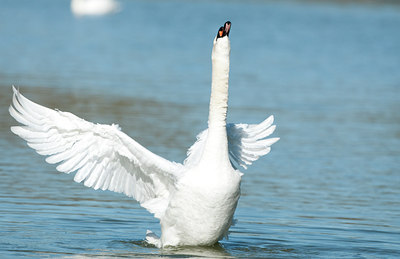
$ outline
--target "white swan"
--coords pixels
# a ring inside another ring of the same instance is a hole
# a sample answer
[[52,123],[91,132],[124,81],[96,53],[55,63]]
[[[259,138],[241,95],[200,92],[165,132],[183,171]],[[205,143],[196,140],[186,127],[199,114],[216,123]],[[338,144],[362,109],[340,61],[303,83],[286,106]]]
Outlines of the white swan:
[[77,16],[94,15],[103,15],[107,14],[114,13],[120,10],[120,7],[118,3],[114,0],[71,0],[71,10],[73,14]]
[[13,87],[13,100],[8,112],[23,125],[11,127],[11,131],[27,141],[28,145],[42,155],[48,156],[45,161],[52,164],[59,163],[56,170],[66,173],[77,172],[73,180],[92,188],[119,192],[134,198],[145,208],[160,220],[162,233],[160,238],[150,231],[147,232],[146,240],[158,247],[189,245],[213,245],[226,235],[233,221],[233,217],[240,194],[240,183],[242,174],[235,167],[239,165],[245,168],[260,157],[268,153],[272,144],[280,138],[264,139],[275,131],[272,115],[260,124],[226,124],[228,92],[230,43],[229,34],[231,23],[227,22],[219,29],[218,34],[213,43],[212,58],[212,86],[209,110],[208,129],[199,134],[196,143],[188,150],[188,156],[183,164],[171,162],[151,152],[123,133],[117,125],[104,125],[88,122],[70,113],[48,109],[29,100]]

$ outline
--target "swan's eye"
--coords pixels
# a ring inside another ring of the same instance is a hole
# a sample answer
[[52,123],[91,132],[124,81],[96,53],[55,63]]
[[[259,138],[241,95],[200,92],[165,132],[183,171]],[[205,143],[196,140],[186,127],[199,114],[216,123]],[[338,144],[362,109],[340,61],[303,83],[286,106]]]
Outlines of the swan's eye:
[[220,27],[217,34],[217,39],[222,37],[226,35],[225,32],[224,27]]

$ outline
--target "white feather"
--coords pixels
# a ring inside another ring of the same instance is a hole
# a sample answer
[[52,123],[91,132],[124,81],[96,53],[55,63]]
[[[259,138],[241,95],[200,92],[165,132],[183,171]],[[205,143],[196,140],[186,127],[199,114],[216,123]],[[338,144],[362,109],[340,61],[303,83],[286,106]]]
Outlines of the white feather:
[[[269,116],[266,120],[258,124],[227,124],[227,131],[230,163],[242,166],[243,168],[247,169],[247,165],[251,165],[254,161],[258,160],[261,156],[268,154],[270,151],[270,146],[279,140],[279,138],[274,138],[264,139],[273,133],[276,127],[275,125],[272,125],[274,119],[273,116]],[[206,141],[208,133],[208,129],[198,134],[196,142],[189,148],[187,157],[184,163],[186,165],[195,164],[199,161],[204,150],[205,141]]]
[[[110,126],[90,123],[70,113],[52,110],[34,103],[23,96],[13,87],[14,92],[12,105],[9,110],[11,115],[19,122],[26,126],[15,126],[11,128],[12,132],[28,141],[28,145],[42,155],[47,155],[46,161],[51,164],[58,163],[57,170],[67,173],[78,171],[74,179],[77,183],[85,180],[85,185],[90,187],[115,190],[126,193],[135,198],[140,202],[145,202],[152,199],[158,198],[156,188],[169,189],[179,175],[181,168],[179,164],[170,162],[150,152],[118,130],[118,126],[114,125]],[[144,186],[135,184],[136,190],[132,191],[130,186],[113,186],[112,178],[116,178],[113,171],[119,168],[121,180],[118,184],[123,185],[137,181],[141,181],[141,177],[145,177],[147,182],[153,180],[147,176],[151,171],[154,180],[161,177],[164,181],[157,181],[157,185]],[[113,167],[109,166],[109,157],[114,157]],[[135,163],[135,167],[127,166],[126,160]]]
[[272,115],[259,124],[226,124],[226,119],[228,104],[228,92],[230,41],[226,35],[230,28],[230,23],[226,23],[221,32],[223,36],[214,39],[212,55],[212,81],[208,129],[199,134],[196,141],[189,149],[183,165],[169,161],[154,154],[123,133],[117,124],[108,125],[96,124],[84,120],[70,113],[46,108],[29,100],[13,87],[13,97],[9,112],[22,125],[11,127],[11,131],[27,141],[27,145],[46,157],[47,163],[58,164],[56,170],[66,173],[76,172],[73,180],[95,189],[108,190],[124,194],[135,199],[146,209],[160,219],[162,234],[160,239],[151,232],[147,233],[147,241],[159,246],[194,245],[211,245],[226,236],[233,221],[233,216],[240,194],[240,183],[242,174],[235,168],[239,166],[246,168],[262,156],[270,152],[271,146],[280,138],[266,138],[275,131]]

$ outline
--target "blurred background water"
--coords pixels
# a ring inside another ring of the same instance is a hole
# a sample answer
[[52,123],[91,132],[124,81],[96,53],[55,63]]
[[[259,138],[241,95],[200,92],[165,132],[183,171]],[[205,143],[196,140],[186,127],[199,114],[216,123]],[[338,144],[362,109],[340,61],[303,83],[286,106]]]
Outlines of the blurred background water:
[[[395,0],[391,3],[357,1],[353,2],[283,1],[120,1],[121,11],[112,15],[93,17],[77,17],[72,14],[68,0],[2,0],[0,7],[0,153],[0,258],[14,258],[19,256],[42,257],[150,257],[331,258],[395,258],[400,256],[400,7]],[[173,161],[183,162],[187,148],[195,141],[195,135],[206,127],[210,89],[212,40],[218,29],[227,20],[232,20],[231,47],[230,108],[228,118],[230,122],[257,123],[274,113],[278,127],[274,135],[282,137],[269,154],[244,171],[242,195],[236,214],[237,224],[231,228],[229,239],[212,248],[185,248],[161,250],[146,246],[143,241],[147,228],[159,232],[158,222],[134,201],[120,194],[92,190],[72,181],[73,176],[59,173],[9,131],[9,127],[16,124],[8,114],[12,85],[18,86],[27,97],[46,106],[71,112],[90,121],[101,123],[119,123],[123,131],[154,152]]]

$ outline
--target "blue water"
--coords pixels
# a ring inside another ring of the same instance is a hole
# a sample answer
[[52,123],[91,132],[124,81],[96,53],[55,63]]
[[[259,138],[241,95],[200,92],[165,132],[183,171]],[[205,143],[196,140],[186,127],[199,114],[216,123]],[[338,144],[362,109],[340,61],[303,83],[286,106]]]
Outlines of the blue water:
[[[67,0],[3,0],[0,6],[0,153],[0,258],[31,257],[164,257],[301,258],[398,258],[400,254],[400,6],[395,4],[353,2],[273,1],[121,1],[122,12],[110,16],[77,18],[71,14]],[[228,121],[233,122],[257,123],[271,114],[275,115],[277,127],[275,135],[282,139],[273,146],[272,152],[245,171],[242,184],[242,195],[235,216],[238,221],[231,229],[230,238],[211,248],[193,247],[160,250],[143,244],[146,229],[160,232],[158,222],[134,201],[120,194],[92,190],[72,181],[73,176],[59,173],[9,131],[9,127],[16,124],[6,111],[11,100],[11,85],[19,86],[22,92],[33,100],[47,106],[72,112],[88,120],[101,123],[118,123],[126,133],[155,153],[172,160],[183,162],[187,148],[195,141],[195,135],[206,127],[210,88],[212,40],[219,26],[228,19],[232,21],[230,96]]]

